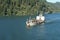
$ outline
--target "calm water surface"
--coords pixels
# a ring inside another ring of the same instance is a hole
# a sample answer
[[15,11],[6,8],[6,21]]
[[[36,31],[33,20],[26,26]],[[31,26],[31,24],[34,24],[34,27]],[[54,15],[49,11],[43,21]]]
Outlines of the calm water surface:
[[14,16],[10,17],[0,17],[0,40],[60,40],[60,14],[58,13],[54,14],[47,14],[45,15],[46,19],[46,22],[42,24],[31,27],[26,27],[25,20],[26,22],[26,19],[30,16],[25,16],[21,17],[23,16],[19,17],[12,17]]

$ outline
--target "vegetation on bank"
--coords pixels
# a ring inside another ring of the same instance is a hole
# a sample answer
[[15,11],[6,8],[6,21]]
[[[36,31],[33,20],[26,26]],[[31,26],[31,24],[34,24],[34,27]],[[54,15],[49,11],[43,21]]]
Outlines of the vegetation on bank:
[[0,16],[18,16],[31,15],[36,15],[39,11],[39,13],[43,11],[44,12],[53,12],[51,11],[56,10],[52,8],[50,3],[49,5],[48,2],[45,0],[0,0]]

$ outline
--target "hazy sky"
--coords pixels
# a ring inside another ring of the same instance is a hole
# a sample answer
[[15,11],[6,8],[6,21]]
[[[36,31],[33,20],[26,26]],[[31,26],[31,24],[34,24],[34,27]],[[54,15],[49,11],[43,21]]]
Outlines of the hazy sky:
[[60,0],[46,0],[49,2],[55,3],[56,2],[60,2]]

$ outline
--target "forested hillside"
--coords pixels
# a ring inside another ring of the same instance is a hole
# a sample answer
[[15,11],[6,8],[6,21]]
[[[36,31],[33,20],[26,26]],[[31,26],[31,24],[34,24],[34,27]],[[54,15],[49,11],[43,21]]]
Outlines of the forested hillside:
[[0,0],[0,15],[4,15],[2,16],[6,15],[10,16],[15,15],[21,16],[22,15],[32,15],[37,14],[37,11],[39,11],[39,12],[44,10],[45,12],[46,6],[46,0]]
[[[31,15],[36,15],[38,11],[39,13],[43,11],[44,12],[49,12],[55,10],[55,5],[51,3],[49,3],[45,0],[0,0],[0,16],[18,16]],[[56,6],[56,8],[57,8],[57,7]]]

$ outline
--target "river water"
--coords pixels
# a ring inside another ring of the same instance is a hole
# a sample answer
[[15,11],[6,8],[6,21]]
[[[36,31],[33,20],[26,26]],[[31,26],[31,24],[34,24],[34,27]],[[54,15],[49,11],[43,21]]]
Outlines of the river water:
[[21,17],[16,16],[6,17],[0,17],[0,40],[60,40],[60,13],[56,13],[54,14],[45,14],[46,19],[45,23],[40,24],[32,27],[27,27],[25,23],[27,18],[30,16],[22,16],[24,17],[20,16]]

